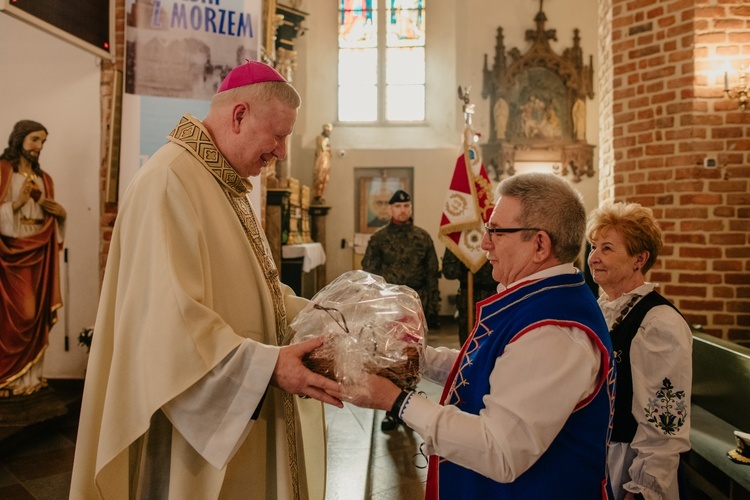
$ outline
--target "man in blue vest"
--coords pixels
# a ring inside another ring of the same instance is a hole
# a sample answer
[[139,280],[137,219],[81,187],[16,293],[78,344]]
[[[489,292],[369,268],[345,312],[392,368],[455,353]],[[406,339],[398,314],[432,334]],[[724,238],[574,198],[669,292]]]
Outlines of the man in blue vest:
[[391,411],[425,439],[423,451],[430,456],[426,498],[432,499],[515,498],[592,499],[612,498],[606,471],[606,451],[613,407],[614,367],[608,329],[582,273],[572,265],[582,249],[586,215],[580,196],[566,181],[552,174],[531,174],[516,175],[503,181],[496,190],[496,203],[481,243],[493,268],[493,277],[501,284],[499,293],[479,303],[478,325],[460,351],[443,348],[427,348],[425,377],[444,385],[440,405],[411,391],[403,391],[387,379],[372,375],[364,388],[349,389],[344,397],[361,406]]

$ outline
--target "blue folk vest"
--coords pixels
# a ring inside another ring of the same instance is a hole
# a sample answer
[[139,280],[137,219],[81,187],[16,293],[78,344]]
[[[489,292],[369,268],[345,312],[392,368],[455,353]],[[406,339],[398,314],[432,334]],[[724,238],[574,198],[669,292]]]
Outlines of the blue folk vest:
[[[542,324],[554,324],[578,328],[586,332],[599,348],[603,368],[595,391],[587,400],[580,402],[548,449],[530,468],[511,483],[499,483],[480,474],[443,459],[439,459],[438,481],[440,499],[477,499],[482,498],[505,499],[603,499],[611,495],[607,477],[606,458],[614,401],[614,366],[608,329],[594,296],[586,285],[582,274],[561,275],[522,284],[480,304],[478,323],[461,359],[445,404],[454,404],[464,411],[475,414],[484,408],[483,397],[490,392],[489,379],[496,360],[502,355],[506,346],[525,332]],[[560,390],[565,390],[565,381],[560,379]]]

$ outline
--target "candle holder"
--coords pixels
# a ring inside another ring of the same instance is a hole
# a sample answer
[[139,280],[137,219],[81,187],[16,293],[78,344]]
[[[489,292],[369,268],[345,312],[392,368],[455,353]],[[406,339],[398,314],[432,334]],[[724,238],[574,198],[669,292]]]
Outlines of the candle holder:
[[745,66],[741,66],[740,71],[739,85],[733,89],[730,89],[729,83],[728,72],[724,72],[724,91],[727,97],[731,99],[738,99],[740,109],[744,112],[748,103],[748,94],[750,91],[750,84],[747,83],[746,70]]

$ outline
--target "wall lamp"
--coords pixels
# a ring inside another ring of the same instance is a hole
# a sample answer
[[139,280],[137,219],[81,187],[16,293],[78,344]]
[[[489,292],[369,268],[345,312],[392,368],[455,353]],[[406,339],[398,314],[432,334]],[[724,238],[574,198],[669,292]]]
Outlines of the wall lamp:
[[748,93],[750,93],[750,84],[748,84],[746,76],[746,68],[741,65],[740,72],[739,85],[733,89],[730,89],[728,74],[725,70],[724,77],[724,91],[729,99],[738,99],[740,109],[744,112],[748,103]]

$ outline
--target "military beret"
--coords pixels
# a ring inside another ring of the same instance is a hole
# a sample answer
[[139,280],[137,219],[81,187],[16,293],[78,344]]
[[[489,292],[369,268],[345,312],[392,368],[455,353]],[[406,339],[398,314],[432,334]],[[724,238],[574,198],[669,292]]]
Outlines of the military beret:
[[397,190],[389,200],[389,204],[401,203],[410,202],[411,198],[409,194],[402,190]]

